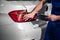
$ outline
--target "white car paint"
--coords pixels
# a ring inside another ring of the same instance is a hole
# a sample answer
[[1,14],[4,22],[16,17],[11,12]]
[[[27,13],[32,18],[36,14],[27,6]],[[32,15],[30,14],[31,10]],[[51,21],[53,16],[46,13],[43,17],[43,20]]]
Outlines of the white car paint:
[[41,21],[37,20],[39,21],[29,22],[17,23],[12,20],[9,16],[8,13],[11,11],[15,10],[19,10],[23,9],[26,10],[26,8],[28,12],[31,12],[38,3],[38,1],[37,1],[33,3],[34,2],[31,2],[27,1],[29,2],[23,1],[25,2],[19,1],[21,2],[15,1],[10,2],[6,1],[2,1],[0,5],[0,25],[2,36],[2,40],[33,40],[31,39],[40,40],[41,38],[42,28],[38,26],[40,25],[38,24],[46,23]]

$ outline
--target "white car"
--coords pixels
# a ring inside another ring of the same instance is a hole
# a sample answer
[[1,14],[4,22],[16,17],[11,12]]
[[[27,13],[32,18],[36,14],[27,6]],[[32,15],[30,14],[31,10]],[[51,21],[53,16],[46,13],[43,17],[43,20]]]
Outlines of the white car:
[[[41,35],[42,31],[41,27],[38,26],[44,24],[42,27],[45,25],[46,25],[46,22],[41,20],[39,20],[37,19],[36,21],[28,22],[19,23],[15,22],[10,18],[8,14],[10,11],[17,10],[23,10],[21,9],[26,10],[26,8],[28,12],[31,12],[37,4],[39,2],[37,1],[35,2],[34,0],[34,4],[31,0],[31,2],[27,1],[28,2],[24,1],[25,2],[21,1],[17,2],[19,1],[10,1],[12,2],[8,1],[10,2],[6,1],[2,1],[0,5],[0,10],[1,8],[0,13],[0,21],[1,33],[2,33],[1,36],[2,37],[1,40],[40,40],[41,39]],[[45,26],[45,27],[46,27],[47,26]]]

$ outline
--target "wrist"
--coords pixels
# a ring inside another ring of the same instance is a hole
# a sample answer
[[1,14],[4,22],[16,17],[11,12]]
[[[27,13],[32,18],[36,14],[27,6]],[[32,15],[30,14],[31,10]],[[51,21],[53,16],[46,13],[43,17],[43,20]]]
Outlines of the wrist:
[[34,11],[30,13],[34,14],[37,14],[39,12]]
[[60,16],[57,16],[57,19],[60,20]]

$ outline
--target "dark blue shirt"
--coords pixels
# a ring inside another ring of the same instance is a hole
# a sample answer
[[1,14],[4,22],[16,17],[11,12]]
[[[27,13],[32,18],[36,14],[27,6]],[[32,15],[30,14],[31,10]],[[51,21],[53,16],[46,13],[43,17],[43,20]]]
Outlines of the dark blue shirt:
[[51,0],[52,6],[52,14],[59,15],[60,15],[60,0]]
[[[49,21],[46,29],[44,40],[60,40],[60,20],[56,20],[58,21]],[[59,15],[60,15],[60,0],[51,0],[52,6],[52,14]]]

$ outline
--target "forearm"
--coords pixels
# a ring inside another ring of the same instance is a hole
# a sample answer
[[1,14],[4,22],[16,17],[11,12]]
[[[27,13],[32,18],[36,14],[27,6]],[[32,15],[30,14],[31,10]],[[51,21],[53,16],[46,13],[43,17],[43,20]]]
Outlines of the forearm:
[[47,0],[41,0],[41,2],[39,2],[37,6],[33,9],[32,13],[37,13],[43,6],[46,1]]
[[60,20],[60,16],[57,16],[58,20]]

